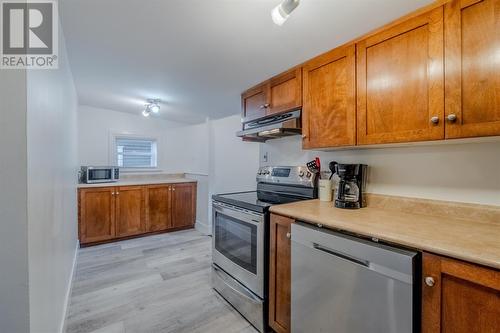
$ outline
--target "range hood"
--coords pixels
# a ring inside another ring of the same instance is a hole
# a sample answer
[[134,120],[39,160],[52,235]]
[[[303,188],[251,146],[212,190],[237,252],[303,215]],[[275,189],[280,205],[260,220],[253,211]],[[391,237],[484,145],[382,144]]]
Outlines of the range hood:
[[238,131],[236,135],[246,141],[265,142],[266,140],[288,136],[299,135],[302,133],[301,122],[301,109],[289,112],[270,116],[255,120],[244,124],[242,131]]

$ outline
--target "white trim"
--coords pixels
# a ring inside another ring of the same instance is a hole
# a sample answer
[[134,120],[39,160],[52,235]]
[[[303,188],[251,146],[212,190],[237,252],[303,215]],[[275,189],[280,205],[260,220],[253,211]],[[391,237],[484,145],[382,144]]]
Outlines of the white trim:
[[197,172],[183,172],[187,175],[203,176],[208,177],[209,175],[207,173]]
[[197,220],[195,224],[195,229],[205,235],[211,235],[212,233],[209,225],[201,222]]
[[70,303],[70,298],[72,293],[74,277],[75,277],[77,261],[78,251],[80,247],[80,243],[77,239],[76,246],[73,261],[68,288],[66,292],[64,305],[63,312],[63,317],[61,321],[60,326],[59,332],[61,333],[65,333],[66,331],[66,323],[67,325],[66,319],[68,315],[68,311]]

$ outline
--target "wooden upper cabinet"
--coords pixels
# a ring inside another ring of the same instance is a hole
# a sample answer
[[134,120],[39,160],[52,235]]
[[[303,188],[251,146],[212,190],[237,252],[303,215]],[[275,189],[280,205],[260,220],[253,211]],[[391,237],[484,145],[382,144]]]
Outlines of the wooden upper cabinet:
[[356,122],[355,51],[355,45],[337,48],[306,63],[303,68],[303,122],[303,148],[314,148],[344,146],[352,146],[356,144]]
[[79,210],[79,231],[81,243],[86,243],[102,241],[111,239],[115,237],[115,188],[109,187],[104,188],[95,188],[81,189],[79,192]]
[[270,262],[269,285],[269,323],[275,332],[280,333],[285,333],[290,332],[291,318],[291,240],[290,242],[291,225],[294,221],[293,219],[273,214],[272,213],[270,225]]
[[430,11],[382,31],[359,42],[357,53],[357,95],[358,144],[376,144],[444,139],[444,72],[443,7],[439,7]]
[[457,138],[483,136],[500,135],[500,0],[455,0],[445,5],[445,43],[446,65],[445,69],[446,81],[446,115],[447,119],[446,138]]
[[300,67],[288,71],[273,78],[269,82],[269,106],[266,113],[267,115],[280,113],[300,108],[302,105],[302,68]]
[[250,89],[243,93],[241,97],[242,101],[242,122],[246,122],[261,118],[266,116],[267,110],[269,106],[269,84],[266,82]]
[[116,189],[116,237],[122,237],[140,234],[146,232],[145,223],[145,203],[146,189],[141,186],[128,186],[126,187],[120,187]]
[[184,227],[191,226],[195,224],[196,212],[196,184],[192,183],[178,184],[172,185],[172,223],[174,228]]
[[497,333],[500,326],[500,271],[430,254],[423,254],[423,272],[422,291],[423,296],[422,309],[422,333]]
[[148,213],[148,219],[147,228],[149,232],[166,230],[172,227],[171,212],[171,199],[172,187],[169,185],[152,185],[148,187],[147,201]]

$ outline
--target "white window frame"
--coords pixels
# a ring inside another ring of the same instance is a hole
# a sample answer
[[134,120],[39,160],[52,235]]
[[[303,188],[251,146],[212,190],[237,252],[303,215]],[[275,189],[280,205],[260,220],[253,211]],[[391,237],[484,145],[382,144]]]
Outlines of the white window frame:
[[117,138],[150,140],[155,142],[156,148],[156,155],[153,156],[156,167],[124,168],[120,167],[120,171],[125,173],[130,172],[160,172],[159,163],[160,160],[159,155],[159,139],[154,136],[135,133],[125,132],[110,132],[109,157],[110,165],[118,165],[118,160],[116,142]]

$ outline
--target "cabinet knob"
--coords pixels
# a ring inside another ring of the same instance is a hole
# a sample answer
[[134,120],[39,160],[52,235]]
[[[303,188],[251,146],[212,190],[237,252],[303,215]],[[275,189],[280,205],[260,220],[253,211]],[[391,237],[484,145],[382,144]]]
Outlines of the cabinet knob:
[[117,192],[116,191],[116,195],[119,195],[121,193]]
[[457,116],[454,114],[449,114],[447,117],[447,119],[448,121],[453,123],[454,122],[457,120]]
[[271,106],[269,105],[271,104],[268,103],[264,104],[265,109],[266,108],[269,108]]
[[435,281],[433,277],[425,277],[424,281],[427,286],[432,287],[435,285]]
[[306,133],[305,135],[304,133],[302,136],[303,139],[306,139],[307,137]]
[[115,195],[115,192],[112,192],[111,195]]
[[439,117],[435,116],[433,116],[430,120],[432,124],[438,124],[439,122]]
[[286,236],[289,240],[291,237],[291,233],[289,232],[287,232]]

